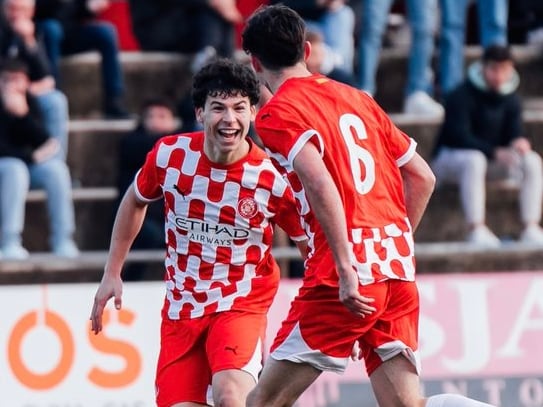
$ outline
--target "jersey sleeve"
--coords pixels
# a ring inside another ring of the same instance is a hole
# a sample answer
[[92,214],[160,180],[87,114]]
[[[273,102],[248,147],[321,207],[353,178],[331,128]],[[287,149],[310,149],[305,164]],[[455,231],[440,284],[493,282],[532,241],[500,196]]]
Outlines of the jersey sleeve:
[[160,199],[162,196],[162,191],[159,179],[159,170],[156,164],[158,151],[160,147],[160,141],[158,141],[150,152],[147,154],[146,159],[143,165],[136,174],[134,183],[136,195],[142,202],[151,202]]
[[394,124],[389,116],[379,107],[377,103],[374,103],[376,114],[379,119],[384,134],[384,138],[391,155],[395,158],[397,166],[400,167],[404,165],[412,159],[415,154],[417,143]]
[[309,141],[313,142],[317,147],[321,155],[323,150],[322,140],[314,128],[310,125],[301,121],[304,115],[301,115],[290,106],[282,106],[274,105],[264,107],[257,118],[256,125],[257,132],[263,141],[267,151],[272,157],[283,164],[288,163],[291,168],[295,157],[305,144]]

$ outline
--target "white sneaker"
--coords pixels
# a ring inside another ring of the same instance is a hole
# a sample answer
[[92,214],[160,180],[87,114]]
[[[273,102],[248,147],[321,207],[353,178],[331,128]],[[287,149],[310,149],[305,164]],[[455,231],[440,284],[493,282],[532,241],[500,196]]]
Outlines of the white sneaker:
[[65,239],[54,245],[53,249],[53,253],[57,256],[67,258],[74,258],[78,257],[80,253],[74,241],[70,239]]
[[486,226],[485,225],[478,226],[470,231],[466,239],[467,242],[483,247],[488,248],[496,248],[500,246],[500,241],[498,237]]
[[539,245],[543,246],[543,229],[539,225],[530,225],[526,227],[520,236],[520,242],[535,245]]
[[417,91],[412,93],[405,99],[404,106],[404,113],[421,116],[428,116],[442,118],[444,115],[444,110],[443,106],[430,97],[426,92],[422,91]]
[[29,253],[21,244],[17,242],[18,243],[8,243],[2,246],[2,256],[4,260],[25,260],[29,258]]

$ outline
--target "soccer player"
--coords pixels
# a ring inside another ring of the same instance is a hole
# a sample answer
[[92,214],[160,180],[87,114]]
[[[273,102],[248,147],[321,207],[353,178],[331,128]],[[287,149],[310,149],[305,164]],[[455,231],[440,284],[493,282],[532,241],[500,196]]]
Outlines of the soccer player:
[[401,406],[422,407],[484,405],[459,395],[437,395],[424,400],[420,393],[419,378],[418,335],[419,302],[416,284],[413,233],[419,223],[435,184],[435,178],[428,165],[416,152],[416,143],[393,125],[390,119],[366,93],[307,70],[305,60],[310,53],[310,45],[304,40],[305,26],[300,16],[286,6],[278,5],[260,8],[249,19],[242,35],[244,50],[251,55],[252,63],[261,80],[274,94],[256,115],[256,129],[273,161],[284,173],[293,188],[309,238],[309,247],[303,283],[276,337],[256,388],[249,394],[247,406],[290,406],[323,371],[343,372],[354,347],[358,343],[379,405],[383,407]]
[[251,121],[255,118],[259,92],[259,83],[252,68],[220,58],[203,68],[195,75],[192,94],[197,119],[203,126],[203,131],[162,137],[154,146],[121,203],[113,229],[108,259],[91,314],[92,330],[98,334],[102,329],[102,314],[107,301],[114,296],[115,308],[120,309],[122,288],[121,269],[130,247],[142,223],[148,202],[164,197],[165,223],[167,251],[165,262],[166,296],[162,312],[161,345],[156,377],[156,400],[159,407],[216,405],[221,406],[244,406],[246,395],[254,386],[261,368],[263,334],[266,326],[266,315],[278,287],[279,270],[271,254],[273,228],[276,223],[297,241],[301,252],[305,254],[306,240],[292,191],[265,153],[247,137]]

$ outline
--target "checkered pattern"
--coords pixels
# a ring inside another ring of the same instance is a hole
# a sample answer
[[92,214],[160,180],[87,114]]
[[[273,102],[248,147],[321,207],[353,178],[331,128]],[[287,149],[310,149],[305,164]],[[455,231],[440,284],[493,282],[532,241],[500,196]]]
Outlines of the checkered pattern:
[[203,152],[204,136],[202,132],[170,136],[160,140],[148,155],[145,164],[136,176],[136,193],[142,201],[151,201],[164,196],[167,255],[165,260],[167,293],[163,313],[170,319],[195,318],[212,313],[229,310],[247,310],[266,313],[276,291],[279,277],[278,268],[270,253],[275,222],[294,239],[305,238],[291,189],[262,150],[252,143],[249,154],[241,160],[230,165],[221,165],[209,161]]

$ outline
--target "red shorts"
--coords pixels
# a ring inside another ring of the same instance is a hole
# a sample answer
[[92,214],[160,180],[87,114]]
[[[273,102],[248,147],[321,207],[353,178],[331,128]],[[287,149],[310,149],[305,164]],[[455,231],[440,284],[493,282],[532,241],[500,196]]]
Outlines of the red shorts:
[[266,315],[234,311],[226,311],[190,320],[175,320],[163,319],[161,327],[161,345],[156,374],[156,399],[158,407],[167,407],[180,402],[191,402],[208,404],[212,401],[211,386],[212,375],[219,371],[230,369],[238,369],[250,373],[256,379],[262,367],[262,345],[266,324]]
[[368,376],[385,361],[401,353],[405,354],[419,370],[420,365],[417,354],[418,342],[419,299],[416,283],[397,280],[386,281],[359,287],[363,296],[374,298],[373,306],[378,310],[365,318],[354,316],[339,300],[338,289],[334,287],[322,286],[301,289],[299,294],[292,303],[289,313],[278,332],[271,349],[273,359],[308,363],[320,370],[343,372],[347,366],[354,344],[358,340],[363,354]]

